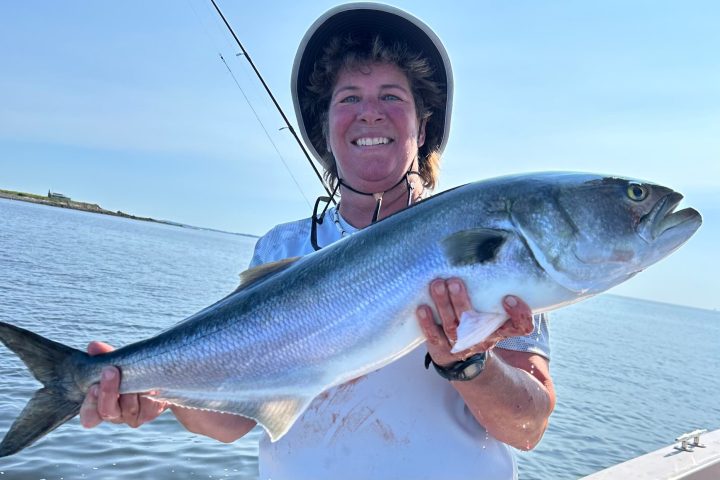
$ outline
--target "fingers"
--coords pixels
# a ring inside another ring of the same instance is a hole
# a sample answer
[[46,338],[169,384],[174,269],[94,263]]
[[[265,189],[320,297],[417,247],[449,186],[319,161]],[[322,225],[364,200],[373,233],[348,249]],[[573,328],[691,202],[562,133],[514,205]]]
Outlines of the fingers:
[[110,420],[114,423],[125,423],[132,428],[136,428],[140,426],[139,420],[140,408],[140,399],[138,394],[125,394],[119,396],[119,401],[116,403],[119,404],[119,411],[120,415],[115,419]]
[[455,317],[459,319],[463,313],[473,309],[469,296],[464,283],[458,279],[450,279],[445,283],[447,283],[450,300],[454,310]]
[[441,326],[434,321],[432,311],[429,307],[424,305],[418,308],[417,316],[428,343],[428,351],[435,362],[441,365],[449,364],[462,359],[473,353],[469,351],[461,352],[455,355],[450,352],[457,339],[457,329],[461,313],[473,309],[467,291],[463,282],[455,277],[448,280],[438,279],[431,282],[429,290],[440,320]]
[[93,428],[105,420],[117,424],[126,424],[132,428],[136,428],[147,422],[153,420],[167,409],[167,403],[155,401],[138,394],[119,394],[120,372],[116,367],[105,367],[102,372],[100,384],[93,385],[89,390],[81,406],[80,415],[81,424],[86,428]]
[[165,402],[156,401],[144,396],[139,396],[140,410],[138,417],[138,426],[153,420],[167,409],[168,404]]
[[534,326],[533,314],[529,306],[522,300],[518,297],[511,295],[507,295],[503,300],[503,305],[510,318],[499,330],[503,330],[502,332],[506,337],[515,336],[524,336],[532,333]]
[[440,320],[440,326],[435,323],[432,310],[426,305],[420,306],[416,313],[421,327],[428,343],[428,351],[435,362],[439,364],[451,363],[478,352],[491,349],[500,341],[508,337],[529,335],[533,330],[534,325],[532,312],[527,304],[516,296],[508,295],[503,300],[503,306],[509,317],[507,321],[484,341],[463,352],[459,352],[454,355],[450,354],[450,350],[457,340],[457,328],[462,314],[473,309],[467,290],[463,281],[457,278],[445,279],[437,279],[430,283],[429,292]]
[[448,340],[441,326],[437,325],[433,317],[432,310],[426,305],[421,305],[416,312],[419,323],[429,345],[436,346],[449,346]]
[[451,346],[449,341],[442,327],[435,322],[432,310],[426,305],[421,305],[416,312],[419,324],[426,338],[428,352],[435,363],[441,365],[446,365],[456,361],[450,352]]
[[93,341],[88,344],[87,351],[89,355],[93,356],[110,352],[115,348],[108,344],[103,342]]
[[98,401],[98,392],[99,388],[97,384],[90,387],[90,388],[81,406],[80,413],[79,411],[81,425],[85,428],[93,428],[103,421],[99,414],[97,409]]
[[[86,428],[92,428],[101,423],[104,419],[99,409],[102,385],[96,385],[91,386],[84,399],[79,413],[81,425]],[[103,342],[94,341],[89,343],[87,348],[88,354],[92,356],[107,353],[113,350],[113,347]],[[107,395],[108,389],[112,389],[112,385],[106,381],[104,387],[104,392],[102,396],[102,406],[107,407]],[[119,374],[116,369],[112,369],[116,371],[117,378],[115,390],[119,388]]]
[[[124,423],[134,428],[154,419],[167,408],[167,404],[163,402],[157,402],[138,394],[120,394],[121,373],[117,368],[110,366],[102,370],[100,383],[91,386],[81,406],[80,413],[81,424],[86,428],[92,428],[105,421],[109,421],[118,424]],[[115,350],[112,346],[102,342],[91,342],[87,349],[89,355],[99,355]]]
[[458,279],[453,278],[448,280],[438,279],[431,282],[430,289],[430,293],[439,315],[443,329],[451,344],[454,344],[457,339],[457,327],[462,313],[473,308],[463,282]]
[[155,401],[141,394],[127,394],[120,396],[120,403],[121,415],[119,419],[112,421],[115,423],[125,423],[132,428],[136,428],[154,419],[166,410],[167,404],[164,402]]
[[122,413],[119,402],[120,396],[119,392],[120,380],[120,373],[117,368],[110,366],[102,370],[98,396],[98,413],[103,420],[113,421],[120,420],[115,423],[122,423]]

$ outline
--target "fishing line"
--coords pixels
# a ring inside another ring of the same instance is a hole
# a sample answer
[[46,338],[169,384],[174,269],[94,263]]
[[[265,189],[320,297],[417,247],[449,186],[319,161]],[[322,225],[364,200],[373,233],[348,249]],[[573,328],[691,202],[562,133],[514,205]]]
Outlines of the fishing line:
[[[193,5],[193,0],[187,0],[190,6],[198,19],[203,25],[205,33],[214,45],[218,53],[222,51],[232,51],[235,57],[242,56],[244,53],[237,52],[237,48],[233,42],[229,39],[224,28],[217,23],[217,15],[210,5],[203,1],[202,4],[206,11],[203,12],[204,17],[202,18]],[[250,76],[247,68],[242,68],[246,65],[241,64],[240,70],[243,76],[243,80],[242,85],[245,85],[245,90],[239,87],[244,94],[248,105],[252,108],[253,104],[255,105],[254,112],[264,118],[275,113],[270,111],[266,103],[257,101],[258,97],[261,93],[256,83],[255,78]],[[226,67],[234,74],[235,70],[226,63]],[[250,95],[256,99],[253,103],[249,99]],[[256,110],[259,105],[262,115]],[[252,93],[246,92],[249,87]],[[233,76],[237,84],[239,80]],[[280,131],[287,127],[281,127]]]
[[[207,24],[201,19],[199,14],[193,5],[191,0],[188,0],[191,9],[198,20],[202,25],[205,33],[218,51],[218,55],[225,66],[235,84],[240,91],[246,103],[264,132],[266,137],[272,146],[280,160],[309,208],[312,205],[301,186],[298,180],[290,168],[288,163],[280,151],[276,143],[273,139],[257,111],[226,60],[222,54],[216,38],[209,32]],[[234,45],[226,39],[226,35],[219,35],[223,42],[227,42],[229,49],[234,49]]]
[[237,79],[221,53],[219,53],[220,58],[227,69],[233,80],[241,92],[247,103],[264,132],[268,140],[273,147],[281,161],[309,207],[311,207],[311,203],[305,195],[298,181],[292,172],[283,156],[276,145],[254,107],[250,102],[245,92],[240,85]]
[[295,139],[310,165],[333,203],[336,203],[332,195],[329,188],[323,179],[321,174],[317,168],[299,137],[265,81],[246,50],[214,0],[210,0],[215,9],[232,35],[241,50],[243,55],[250,65],[265,89],[270,98],[283,119],[286,127]]

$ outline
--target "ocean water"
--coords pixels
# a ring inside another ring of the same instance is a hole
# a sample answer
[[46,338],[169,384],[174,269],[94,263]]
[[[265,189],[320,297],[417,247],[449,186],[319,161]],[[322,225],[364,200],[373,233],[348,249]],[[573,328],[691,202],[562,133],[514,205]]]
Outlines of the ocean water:
[[[83,350],[90,339],[121,345],[145,338],[210,304],[232,290],[252,253],[254,238],[230,234],[155,224],[0,199],[0,319]],[[553,314],[551,322],[552,370],[559,400],[549,428],[538,449],[517,453],[521,479],[574,479],[665,445],[682,433],[697,428],[720,429],[720,312],[604,295]],[[85,431],[76,418],[17,455],[0,459],[0,479],[228,478],[253,479],[257,474],[257,430],[230,446],[185,432],[169,413],[136,430],[109,424]],[[38,385],[15,356],[0,346],[0,435],[4,434]]]

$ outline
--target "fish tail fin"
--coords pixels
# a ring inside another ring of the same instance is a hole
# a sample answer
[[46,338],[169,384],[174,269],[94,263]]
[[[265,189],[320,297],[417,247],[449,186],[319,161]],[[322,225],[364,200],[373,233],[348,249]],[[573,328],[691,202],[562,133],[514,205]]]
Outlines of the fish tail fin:
[[83,402],[68,400],[62,393],[49,388],[43,388],[36,391],[35,394],[12,425],[0,445],[0,457],[8,456],[18,452],[28,446],[77,415]]
[[35,377],[44,387],[36,391],[34,395],[12,425],[0,444],[0,457],[8,456],[18,452],[77,415],[85,395],[73,378],[73,356],[78,360],[87,355],[81,351],[47,339],[27,330],[5,323],[0,321],[0,341],[20,358]]

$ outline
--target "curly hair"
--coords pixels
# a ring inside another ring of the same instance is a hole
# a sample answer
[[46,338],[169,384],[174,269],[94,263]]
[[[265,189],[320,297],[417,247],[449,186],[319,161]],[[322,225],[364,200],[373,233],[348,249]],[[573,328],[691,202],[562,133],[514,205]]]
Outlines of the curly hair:
[[438,145],[443,133],[438,123],[432,121],[432,116],[437,112],[442,111],[446,98],[443,88],[432,79],[433,69],[426,58],[419,53],[411,51],[406,44],[399,42],[386,43],[378,34],[368,39],[348,35],[343,37],[335,37],[327,44],[322,55],[316,62],[306,88],[308,93],[305,97],[301,108],[320,120],[308,133],[313,143],[321,148],[319,152],[329,167],[325,172],[325,178],[333,188],[338,180],[337,167],[333,154],[326,148],[329,131],[329,106],[333,90],[340,72],[344,69],[358,69],[374,63],[391,64],[396,65],[407,77],[412,93],[419,122],[426,121],[425,133],[426,141],[418,153],[419,172],[425,186],[431,189],[435,187],[439,171],[440,157]]

